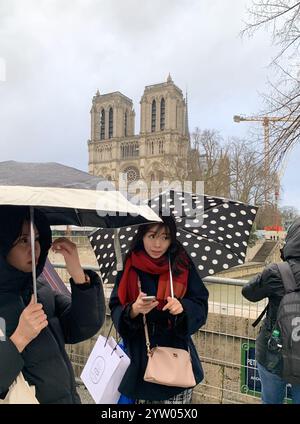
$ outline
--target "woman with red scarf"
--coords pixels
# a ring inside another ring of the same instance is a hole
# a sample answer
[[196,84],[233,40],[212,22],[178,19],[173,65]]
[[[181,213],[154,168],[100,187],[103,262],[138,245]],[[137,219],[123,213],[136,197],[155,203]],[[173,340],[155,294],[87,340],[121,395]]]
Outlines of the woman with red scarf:
[[[137,403],[191,403],[192,393],[192,388],[188,389],[161,385],[147,382],[143,379],[148,359],[147,354],[143,321],[143,313],[146,317],[151,346],[167,346],[190,350],[194,375],[197,385],[203,378],[203,370],[197,352],[190,336],[206,323],[208,308],[208,292],[192,263],[181,246],[176,239],[176,226],[172,217],[162,217],[163,223],[140,226],[125,260],[124,270],[118,273],[115,286],[111,295],[109,304],[113,321],[117,330],[122,337],[131,361],[118,390],[125,396],[135,399]],[[174,298],[171,297],[169,274],[169,257],[171,262],[173,280]]]

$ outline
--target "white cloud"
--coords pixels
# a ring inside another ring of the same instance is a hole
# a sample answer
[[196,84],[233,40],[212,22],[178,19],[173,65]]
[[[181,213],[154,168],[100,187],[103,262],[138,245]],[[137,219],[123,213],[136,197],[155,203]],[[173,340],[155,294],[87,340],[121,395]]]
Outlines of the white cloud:
[[4,59],[5,58],[0,57],[0,82],[4,82],[6,79],[6,63]]

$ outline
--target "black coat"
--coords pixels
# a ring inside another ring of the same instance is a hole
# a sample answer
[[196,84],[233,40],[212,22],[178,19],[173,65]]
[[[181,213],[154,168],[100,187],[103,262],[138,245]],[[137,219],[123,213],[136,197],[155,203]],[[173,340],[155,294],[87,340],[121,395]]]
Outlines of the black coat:
[[[256,340],[256,345],[255,350],[256,360],[267,369],[279,375],[282,373],[282,361],[280,353],[269,352],[267,345],[274,326],[276,321],[279,304],[285,292],[280,273],[276,263],[272,263],[266,267],[263,272],[252,279],[243,287],[242,292],[243,296],[254,303],[268,297],[269,303],[266,316],[261,326],[260,332]],[[300,287],[300,219],[297,219],[289,229],[286,237],[285,244],[282,253],[282,258],[288,262],[291,268],[297,283]],[[278,365],[274,368],[270,365],[274,360],[274,355],[278,355]]]
[[47,315],[48,325],[36,338],[29,343],[21,354],[9,338],[17,324],[14,311],[24,307],[23,298],[10,295],[0,295],[0,316],[5,319],[7,327],[7,338],[5,342],[0,342],[0,393],[4,394],[21,370],[29,385],[36,385],[36,396],[40,403],[80,403],[80,399],[76,391],[73,369],[65,349],[65,343],[77,343],[91,337],[99,330],[103,323],[105,309],[102,285],[97,274],[90,271],[86,271],[91,280],[90,287],[74,284],[71,279],[72,297],[54,293],[47,282],[38,282],[38,302],[43,304],[44,310]]
[[[35,385],[37,398],[40,403],[80,403],[80,399],[76,391],[73,369],[64,347],[65,343],[77,343],[93,336],[100,328],[104,321],[105,312],[103,288],[98,275],[91,271],[85,271],[90,277],[90,284],[77,285],[71,280],[72,295],[68,296],[55,293],[46,281],[39,281],[37,286],[38,302],[42,304],[48,320],[48,326],[19,353],[16,347],[10,338],[18,326],[20,315],[30,301],[33,288],[31,273],[25,273],[8,264],[6,257],[14,242],[20,234],[24,217],[27,213],[26,208],[0,207],[0,317],[5,320],[6,328],[6,341],[0,341],[0,397],[4,398],[9,387],[21,371],[30,385]],[[46,219],[43,215],[35,212],[35,223],[38,229],[41,250],[36,271],[38,277],[42,272],[51,242],[51,231]]]
[[[197,385],[203,378],[203,370],[197,352],[190,336],[206,323],[208,308],[208,292],[193,265],[189,271],[187,292],[181,302],[185,311],[179,315],[173,316],[167,311],[152,310],[147,316],[147,320],[151,345],[168,346],[186,349],[190,348],[193,369]],[[123,273],[119,271],[110,300],[109,306],[114,324],[124,341],[131,361],[119,388],[120,392],[130,398],[149,400],[165,400],[183,391],[183,388],[167,386],[146,382],[143,379],[147,363],[147,355],[143,325],[142,314],[133,319],[129,315],[131,305],[122,306],[116,293]],[[158,275],[151,275],[137,270],[140,278],[142,291],[150,295],[156,295],[158,282]]]

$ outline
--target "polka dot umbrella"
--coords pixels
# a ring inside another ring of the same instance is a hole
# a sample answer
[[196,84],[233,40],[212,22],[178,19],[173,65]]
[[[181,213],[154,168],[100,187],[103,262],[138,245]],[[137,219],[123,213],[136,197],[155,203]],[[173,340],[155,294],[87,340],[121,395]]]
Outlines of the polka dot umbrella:
[[[251,229],[257,212],[257,207],[236,201],[223,198],[169,190],[148,201],[149,206],[158,214],[167,215],[173,215],[177,226],[177,238],[184,248],[193,262],[199,274],[203,278],[244,263]],[[114,230],[98,229],[90,235],[90,241],[96,256],[104,283],[113,283],[117,274],[117,262],[115,250]],[[137,231],[137,225],[120,229],[118,235],[121,253],[124,258]]]

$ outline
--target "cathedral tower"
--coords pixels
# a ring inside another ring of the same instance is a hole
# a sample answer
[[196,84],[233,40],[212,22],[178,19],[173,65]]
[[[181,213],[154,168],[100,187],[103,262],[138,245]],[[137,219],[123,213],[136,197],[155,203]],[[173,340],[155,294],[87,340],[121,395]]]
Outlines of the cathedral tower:
[[187,153],[189,145],[189,139],[187,117],[187,107],[182,92],[174,83],[169,74],[167,82],[146,86],[140,102],[141,110],[140,135],[134,135],[134,123],[135,115],[132,100],[118,92],[100,95],[99,90],[93,98],[91,113],[91,138],[88,142],[89,154],[89,172],[96,175],[100,175],[108,179],[117,180],[120,173],[126,173],[129,181],[143,179],[148,183],[152,180],[178,180],[183,181],[187,175]]

